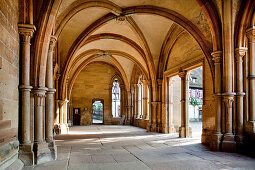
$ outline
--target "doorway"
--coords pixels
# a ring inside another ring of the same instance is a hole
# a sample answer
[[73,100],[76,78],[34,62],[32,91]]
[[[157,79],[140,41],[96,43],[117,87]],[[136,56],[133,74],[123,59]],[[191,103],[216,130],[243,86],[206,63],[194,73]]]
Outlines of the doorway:
[[80,108],[73,108],[73,125],[80,125]]
[[103,109],[104,111],[103,104],[103,100],[99,99],[97,100],[93,100],[92,109],[92,124],[103,124]]

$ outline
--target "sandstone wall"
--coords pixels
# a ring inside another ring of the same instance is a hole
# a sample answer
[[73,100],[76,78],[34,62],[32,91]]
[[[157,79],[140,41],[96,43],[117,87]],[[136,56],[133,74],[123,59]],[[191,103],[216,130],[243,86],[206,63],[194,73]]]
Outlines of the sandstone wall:
[[0,154],[0,169],[5,169],[5,167],[9,166],[13,161],[17,159],[17,151],[18,147],[17,138],[18,125],[19,93],[18,89],[19,81],[19,37],[17,23],[18,25],[18,0],[1,0],[0,3]]
[[104,99],[104,112],[103,114],[104,124],[118,124],[120,120],[119,118],[112,118],[111,103],[111,89],[110,84],[113,76],[118,73],[116,69],[109,65],[100,63],[91,63],[81,71],[74,84],[72,94],[72,108],[80,108],[81,114],[81,120],[80,125],[88,125],[92,124],[92,99]]

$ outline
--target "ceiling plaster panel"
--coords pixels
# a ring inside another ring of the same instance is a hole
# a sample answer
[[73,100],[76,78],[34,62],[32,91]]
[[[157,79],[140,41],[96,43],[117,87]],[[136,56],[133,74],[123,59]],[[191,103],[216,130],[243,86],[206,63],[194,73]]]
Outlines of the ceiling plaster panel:
[[88,9],[81,11],[78,13],[67,23],[62,32],[59,39],[60,45],[60,54],[62,58],[61,63],[62,61],[62,65],[65,61],[65,58],[71,46],[76,39],[82,32],[82,31],[95,21],[103,16],[108,13],[108,11],[102,8],[88,8]]
[[167,34],[173,22],[163,17],[162,17],[155,15],[133,15],[133,18],[142,31],[145,37],[151,51],[152,56],[154,61],[155,69],[157,70],[158,61],[162,45]]
[[176,42],[172,48],[168,61],[167,66],[167,70],[171,69],[179,65],[180,66],[185,62],[191,60],[200,56],[204,56],[204,55],[201,49],[194,39],[187,33],[183,34],[182,35]]
[[127,76],[128,80],[129,84],[131,79],[132,74],[132,70],[133,70],[134,63],[130,60],[121,56],[113,55],[113,56],[120,64],[124,70]]
[[93,33],[92,35],[103,33],[112,33],[121,35],[127,37],[132,40],[138,44],[142,47],[144,45],[141,42],[141,41],[138,36],[133,31],[131,27],[133,27],[125,20],[126,21],[121,21],[111,20],[105,25],[100,28]]
[[102,39],[100,40],[94,41],[88,44],[87,44],[80,49],[76,52],[75,56],[77,56],[83,52],[92,49],[98,49],[107,51],[108,50],[114,50],[123,52],[127,53],[135,58],[144,68],[147,72],[147,67],[145,62],[141,55],[133,48],[127,44],[122,42],[118,40],[106,39]]

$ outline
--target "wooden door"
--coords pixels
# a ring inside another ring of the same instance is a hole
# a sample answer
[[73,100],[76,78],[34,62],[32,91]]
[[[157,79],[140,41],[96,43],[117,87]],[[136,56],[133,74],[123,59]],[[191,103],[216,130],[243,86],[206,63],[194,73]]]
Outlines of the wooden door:
[[73,125],[80,125],[80,108],[73,108]]

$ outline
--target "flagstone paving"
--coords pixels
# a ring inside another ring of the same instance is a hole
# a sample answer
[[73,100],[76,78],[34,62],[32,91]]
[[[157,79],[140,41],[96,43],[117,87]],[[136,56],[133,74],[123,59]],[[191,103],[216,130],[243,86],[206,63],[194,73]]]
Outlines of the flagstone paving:
[[56,160],[33,167],[26,167],[22,169],[28,170],[32,169],[41,170],[39,169],[59,170],[119,170],[151,170],[149,169],[158,170],[192,170],[239,169],[255,169],[255,159],[247,156],[235,153],[213,152],[200,143],[200,135],[194,134],[194,138],[180,139],[177,134],[171,134],[149,133],[143,129],[131,126],[95,125],[90,126],[79,126],[71,127],[69,134],[58,136],[56,138],[56,142],[58,150],[58,159]]

